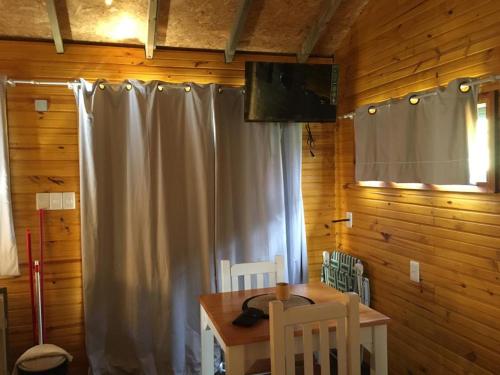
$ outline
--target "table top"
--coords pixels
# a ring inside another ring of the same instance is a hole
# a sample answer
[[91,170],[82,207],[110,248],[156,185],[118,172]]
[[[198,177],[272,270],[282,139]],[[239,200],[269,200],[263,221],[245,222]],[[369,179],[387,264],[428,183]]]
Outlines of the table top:
[[[274,288],[264,288],[222,293],[210,294],[200,296],[200,303],[209,317],[220,336],[227,346],[243,345],[252,343],[269,341],[269,324],[268,320],[261,320],[252,327],[241,327],[233,325],[232,321],[242,312],[241,308],[244,301],[251,296],[268,293],[274,293]],[[291,293],[304,296],[311,299],[316,303],[323,303],[341,300],[342,293],[331,287],[319,282],[306,284],[290,285],[290,289]],[[363,327],[387,324],[390,318],[364,305],[360,304],[360,325]],[[335,324],[332,320],[331,329],[335,329]]]

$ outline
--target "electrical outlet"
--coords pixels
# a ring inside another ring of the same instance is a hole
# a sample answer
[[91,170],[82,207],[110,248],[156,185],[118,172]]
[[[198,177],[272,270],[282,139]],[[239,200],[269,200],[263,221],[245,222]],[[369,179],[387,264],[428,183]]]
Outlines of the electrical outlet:
[[410,261],[410,280],[418,283],[420,282],[419,269],[419,262],[411,260]]
[[63,209],[75,209],[75,193],[73,192],[64,192],[62,193]]
[[352,228],[353,222],[353,216],[352,212],[346,212],[346,218],[350,220],[345,222],[345,226],[348,228]]
[[50,210],[60,210],[63,208],[62,199],[62,193],[60,192],[56,192],[54,193],[50,193]]
[[44,209],[50,209],[50,194],[48,193],[36,193],[36,208],[37,210]]

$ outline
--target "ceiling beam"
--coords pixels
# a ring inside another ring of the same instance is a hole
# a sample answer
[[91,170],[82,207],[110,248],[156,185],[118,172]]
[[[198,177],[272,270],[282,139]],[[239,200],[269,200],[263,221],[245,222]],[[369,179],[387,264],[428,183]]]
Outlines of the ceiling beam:
[[236,14],[236,18],[231,30],[230,36],[227,42],[225,50],[225,62],[228,63],[232,62],[233,60],[238,43],[244,28],[249,11],[251,2],[251,0],[240,0],[240,4]]
[[156,29],[158,10],[158,0],[149,0],[148,11],[148,22],[147,39],[145,45],[145,53],[148,60],[153,58],[154,51],[156,47]]
[[300,51],[297,54],[297,59],[299,63],[305,63],[309,57],[325,28],[337,9],[341,2],[341,0],[324,0],[321,5],[320,12],[321,10],[321,15],[315,24],[311,28],[301,47]]
[[47,0],[47,11],[52,33],[53,38],[57,54],[58,53],[64,53],[64,47],[59,25],[58,18],[55,5],[55,0]]

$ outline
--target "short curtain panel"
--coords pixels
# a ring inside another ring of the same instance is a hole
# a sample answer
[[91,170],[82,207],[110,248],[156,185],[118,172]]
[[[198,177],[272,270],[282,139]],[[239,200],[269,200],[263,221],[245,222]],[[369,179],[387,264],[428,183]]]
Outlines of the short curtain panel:
[[10,183],[8,141],[8,135],[6,109],[6,81],[5,77],[0,76],[0,277],[19,275],[18,256],[13,222]]
[[419,183],[449,185],[470,185],[469,160],[469,141],[474,136],[477,113],[477,92],[473,85],[468,93],[462,93],[459,89],[460,83],[471,79],[459,79],[451,82],[446,88],[434,90],[436,94],[422,97],[417,105],[409,104],[410,93],[405,99],[390,102],[378,107],[375,114],[368,114],[368,106],[357,108],[354,121],[356,157],[355,177],[357,181],[379,181],[403,183]]

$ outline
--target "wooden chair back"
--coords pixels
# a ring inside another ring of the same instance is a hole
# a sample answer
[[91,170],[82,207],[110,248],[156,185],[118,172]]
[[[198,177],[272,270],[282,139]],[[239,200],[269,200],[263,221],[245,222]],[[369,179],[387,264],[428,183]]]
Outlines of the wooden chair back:
[[314,375],[314,352],[319,352],[319,363],[321,367],[321,375],[330,375],[330,351],[331,347],[329,325],[334,319],[336,323],[335,337],[337,352],[337,375],[359,375],[361,366],[360,361],[360,331],[359,308],[359,295],[352,293],[345,293],[345,302],[335,302],[295,307],[284,310],[283,302],[277,301],[270,302],[270,331],[271,353],[271,375],[295,375],[296,333],[297,325],[302,331],[302,347],[304,355],[304,375]]
[[[238,291],[239,289],[239,278],[243,277],[244,281],[243,285],[245,290],[252,289],[252,278],[254,276],[256,288],[272,287],[276,286],[276,282],[284,282],[284,269],[283,256],[277,255],[275,258],[275,262],[266,262],[244,263],[231,265],[229,260],[221,260],[221,292]],[[268,274],[268,282],[266,286],[264,275]]]

